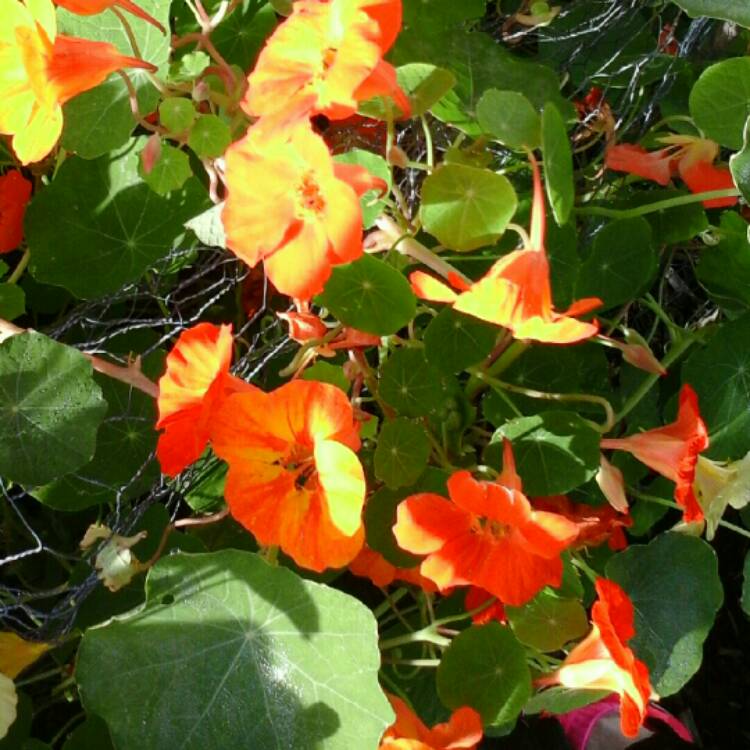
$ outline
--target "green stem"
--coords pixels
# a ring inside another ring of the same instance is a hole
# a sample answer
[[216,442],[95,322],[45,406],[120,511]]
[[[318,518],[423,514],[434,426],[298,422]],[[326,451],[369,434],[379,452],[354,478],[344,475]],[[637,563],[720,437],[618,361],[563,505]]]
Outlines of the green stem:
[[590,394],[581,394],[573,393],[569,394],[546,392],[526,388],[502,381],[485,374],[478,372],[476,376],[496,390],[505,390],[527,396],[531,398],[557,401],[562,402],[578,402],[593,403],[599,406],[604,410],[606,417],[605,423],[597,426],[598,431],[605,433],[611,430],[615,423],[614,411],[609,401],[603,397]]
[[16,284],[23,274],[30,261],[30,250],[26,248],[19,262],[12,273],[7,280],[7,284]]
[[[640,385],[626,401],[621,409],[614,418],[614,425],[619,422],[636,407],[660,378],[660,374],[649,374]],[[680,341],[676,342],[664,358],[661,363],[666,370],[675,361],[694,343],[695,339],[691,337],[687,336]]]
[[593,584],[601,576],[594,570],[579,556],[573,555],[571,559],[572,564],[583,572],[591,581]]
[[[514,341],[492,365],[488,367],[484,373],[489,376],[497,376],[509,368],[513,362],[525,352],[529,344],[522,341]],[[488,385],[487,381],[480,378],[478,373],[472,374],[466,386],[466,395],[470,400]]]
[[418,667],[423,667],[436,668],[440,665],[441,661],[440,659],[402,659],[384,658],[382,663],[396,665],[400,664]]
[[54,668],[22,680],[16,681],[16,687],[19,688],[44,680],[50,677],[58,675],[65,671],[66,666]]
[[596,206],[581,206],[574,209],[577,214],[599,216],[621,219],[632,218],[680,206],[714,199],[741,196],[740,192],[735,188],[730,188],[680,196],[663,200],[628,209],[614,209]]
[[432,135],[427,121],[424,115],[420,117],[425,139],[425,143],[427,163],[430,172],[434,167],[434,151]]
[[420,630],[405,634],[381,641],[380,646],[381,651],[419,642],[431,643],[442,647],[446,647],[451,643],[450,639],[440,635],[435,632],[435,622],[430,625]]
[[377,607],[373,610],[373,614],[376,619],[378,619],[384,614],[395,607],[393,606],[408,593],[408,589],[405,587],[397,589],[391,596],[387,593],[384,601]]

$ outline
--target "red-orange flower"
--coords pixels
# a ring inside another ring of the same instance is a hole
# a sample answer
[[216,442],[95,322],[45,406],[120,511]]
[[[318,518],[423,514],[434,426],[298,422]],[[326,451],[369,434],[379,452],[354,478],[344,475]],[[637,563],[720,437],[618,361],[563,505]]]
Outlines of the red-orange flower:
[[11,170],[0,177],[0,254],[9,252],[17,248],[23,240],[23,221],[27,204],[31,195],[32,183],[16,170]]
[[599,327],[594,323],[582,322],[570,316],[583,314],[601,305],[601,299],[591,298],[576,301],[564,314],[553,311],[550,281],[550,269],[544,245],[545,225],[545,206],[540,175],[535,159],[531,156],[534,184],[531,226],[530,248],[514,251],[500,258],[479,281],[469,285],[453,275],[448,280],[459,292],[455,292],[445,284],[420,271],[410,274],[410,281],[417,296],[433,301],[451,303],[456,310],[509,329],[515,338],[533,340],[547,343],[566,344],[578,342],[596,335]]
[[402,699],[392,695],[387,695],[396,715],[396,719],[393,725],[387,729],[378,750],[474,750],[482,739],[483,733],[481,718],[475,710],[469,707],[462,707],[453,712],[448,722],[439,724],[429,730]]
[[401,16],[401,0],[297,0],[293,6],[293,12],[273,33],[260,55],[255,68],[248,78],[248,89],[241,106],[250,116],[264,116],[284,111],[305,114],[323,114],[332,119],[342,119],[355,114],[358,102],[379,95],[387,95],[395,100],[404,115],[410,114],[408,100],[397,85],[395,71],[391,65],[382,60],[382,56],[392,44],[400,28]]
[[216,326],[209,323],[201,323],[182,333],[167,357],[165,373],[159,381],[158,412],[157,428],[164,430],[158,441],[157,456],[164,474],[175,476],[200,457],[208,444],[211,422],[220,403],[231,393],[255,388],[229,373],[233,342],[231,325]]
[[116,6],[131,13],[153,25],[163,33],[167,32],[160,23],[139,6],[130,0],[52,0],[55,4],[66,9],[72,13],[80,15],[93,15],[98,14],[111,7]]
[[558,495],[534,499],[534,508],[560,514],[575,524],[578,530],[578,534],[573,545],[575,549],[591,546],[598,546],[606,541],[611,550],[620,550],[627,547],[627,539],[623,530],[632,526],[632,520],[629,514],[616,511],[612,506],[606,505],[594,507],[583,503],[573,503],[566,496]]
[[301,121],[275,134],[268,125],[261,123],[250,129],[245,137],[231,146],[226,153],[226,176],[228,195],[222,217],[227,236],[227,246],[252,267],[263,260],[268,277],[279,291],[299,299],[307,299],[319,292],[330,275],[332,266],[355,260],[362,255],[362,216],[358,197],[371,189],[384,189],[384,182],[370,176],[366,170],[355,165],[335,164],[323,140],[311,130],[307,121]]
[[698,455],[708,447],[709,440],[706,427],[700,415],[697,396],[689,384],[684,384],[680,392],[677,421],[663,427],[650,430],[621,439],[603,439],[600,447],[627,451],[649,467],[676,483],[675,499],[684,511],[684,522],[703,521],[703,511],[694,494],[693,485]]
[[599,690],[610,690],[620,695],[621,729],[626,737],[635,737],[645,718],[652,692],[647,666],[635,657],[627,642],[635,635],[633,604],[618,584],[600,577],[595,583],[598,599],[592,607],[592,632],[570,652],[560,668],[551,676],[538,681],[542,685],[560,684],[568,688]]
[[436,494],[422,493],[410,496],[399,505],[394,533],[400,547],[415,554],[427,555],[420,568],[421,573],[435,582],[440,590],[459,585],[476,585],[496,596],[506,605],[519,606],[530,600],[545,585],[560,586],[562,572],[561,552],[573,542],[577,534],[576,525],[558,514],[534,510],[521,491],[520,479],[516,473],[510,442],[505,441],[504,470],[497,482],[477,481],[466,470],[456,471],[447,482],[451,502]]
[[113,45],[56,34],[55,10],[51,0],[36,0],[28,6],[18,0],[1,0],[0,10],[0,133],[13,135],[12,145],[17,158],[24,164],[41,160],[53,149],[62,131],[63,120],[62,105],[71,98],[102,83],[110,73],[125,67],[136,67],[157,70],[154,66],[141,60],[120,54]]
[[[636,175],[664,186],[668,184],[673,176],[679,175],[692,193],[698,193],[722,189],[730,189],[735,186],[730,170],[725,167],[717,167],[713,164],[719,154],[719,146],[713,141],[707,139],[681,135],[671,135],[658,139],[662,142],[668,144],[665,148],[651,152],[646,151],[642,146],[633,144],[621,144],[608,148],[604,162],[608,168]],[[738,197],[731,196],[703,201],[703,205],[708,208],[717,208],[731,206],[737,203]]]
[[261,545],[277,545],[299,565],[317,571],[348,564],[360,552],[364,539],[361,516],[366,490],[363,470],[354,451],[359,447],[358,428],[351,405],[342,390],[326,383],[294,380],[267,394],[257,389],[233,395],[226,399],[212,422],[211,440],[214,451],[229,464],[225,495],[232,516],[253,533]]
[[408,569],[398,568],[390,563],[380,554],[365,545],[354,560],[349,564],[350,572],[358,576],[368,578],[377,586],[382,588],[388,586],[396,580],[416,585],[426,591],[432,592],[436,591],[436,586],[432,581],[423,577],[417,568]]

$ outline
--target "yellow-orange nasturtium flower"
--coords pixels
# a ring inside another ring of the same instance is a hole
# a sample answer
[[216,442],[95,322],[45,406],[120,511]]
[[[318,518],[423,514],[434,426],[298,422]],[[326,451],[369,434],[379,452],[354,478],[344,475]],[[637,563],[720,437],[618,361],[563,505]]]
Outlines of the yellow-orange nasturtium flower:
[[128,66],[156,70],[154,66],[139,59],[123,55],[111,44],[57,34],[55,10],[51,0],[0,0],[0,133],[12,136],[12,147],[20,163],[25,164],[40,161],[52,151],[61,134],[63,125],[62,105],[77,95],[100,84],[114,71]]

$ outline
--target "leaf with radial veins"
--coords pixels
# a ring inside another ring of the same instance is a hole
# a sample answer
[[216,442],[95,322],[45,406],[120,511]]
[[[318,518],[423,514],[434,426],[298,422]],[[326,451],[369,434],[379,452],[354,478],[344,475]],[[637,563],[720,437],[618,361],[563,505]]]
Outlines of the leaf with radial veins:
[[146,603],[140,611],[85,632],[77,657],[76,676],[85,710],[105,718],[117,750],[205,750],[209,748],[283,748],[291,750],[345,750],[375,746],[394,716],[376,678],[380,664],[376,623],[370,611],[351,596],[304,579],[284,567],[273,567],[254,554],[231,549],[207,554],[177,554],[162,559],[151,569],[146,584]]
[[40,282],[64,287],[80,298],[97,297],[117,290],[125,283],[137,281],[151,265],[168,254],[184,233],[183,224],[206,208],[209,202],[205,188],[194,178],[189,179],[181,190],[174,190],[167,196],[157,195],[140,177],[138,170],[141,139],[134,139],[117,152],[92,161],[72,157],[63,163],[52,183],[36,195],[26,211],[26,235],[31,254],[31,274]]

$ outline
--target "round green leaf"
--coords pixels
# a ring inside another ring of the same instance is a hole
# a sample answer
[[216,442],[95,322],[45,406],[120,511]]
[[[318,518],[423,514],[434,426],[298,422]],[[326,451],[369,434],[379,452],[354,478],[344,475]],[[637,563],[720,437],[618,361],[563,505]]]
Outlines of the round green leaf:
[[174,135],[179,135],[185,132],[192,126],[196,116],[195,107],[191,99],[183,97],[171,97],[164,100],[159,106],[159,115],[161,124]]
[[157,433],[154,427],[156,420],[156,410],[153,398],[118,381],[97,374],[95,378],[109,407],[97,434],[96,449],[92,460],[78,470],[71,472],[51,483],[34,489],[30,493],[42,503],[57,510],[74,511],[113,500],[117,492],[122,499],[134,498],[145,491],[158,476],[156,461],[149,461],[156,446]]
[[417,116],[423,115],[455,85],[456,79],[452,72],[431,64],[415,62],[400,66],[397,70],[397,80],[400,87],[408,97],[411,105],[411,116]]
[[216,158],[223,154],[231,142],[231,132],[229,127],[222,119],[215,115],[201,115],[191,130],[188,140],[189,147],[201,158]]
[[[93,159],[122,146],[127,141],[137,124],[132,112],[128,88],[119,74],[113,74],[103,84],[72,99],[64,105],[64,127],[62,137],[62,146],[84,158]],[[58,32],[91,40],[111,43],[123,54],[133,56],[133,48],[123,25],[111,9],[89,16],[74,14],[58,7]],[[170,36],[161,32],[151,24],[130,14],[128,23],[143,59],[160,67],[158,75],[165,75],[170,52]],[[137,93],[140,112],[145,115],[156,109],[161,95],[151,81],[149,71],[131,68],[125,71]],[[139,0],[140,5],[166,28],[170,25],[170,0]]]
[[725,20],[750,28],[750,7],[745,0],[672,0],[692,17],[699,17],[703,16]]
[[508,147],[514,149],[537,149],[541,142],[541,121],[538,113],[529,100],[522,94],[515,91],[502,91],[494,88],[486,90],[477,103],[476,108],[477,120],[485,132]]
[[689,102],[690,113],[698,127],[705,132],[706,137],[734,150],[742,149],[744,124],[750,115],[750,57],[739,57],[728,59],[708,67],[701,75],[690,93]]
[[548,101],[544,108],[541,121],[542,142],[546,191],[557,225],[567,224],[575,199],[575,192],[573,172],[573,155],[564,119],[555,105]]
[[26,301],[25,294],[22,288],[16,284],[4,283],[0,283],[0,317],[8,320],[12,320],[24,314],[26,306]]
[[531,678],[524,649],[510,630],[496,622],[480,627],[471,627],[456,637],[444,653],[437,671],[437,688],[440,699],[449,708],[456,709],[462,706],[471,706],[480,713],[485,724],[503,724],[514,721],[519,715],[531,693]]
[[721,460],[743,457],[750,447],[750,314],[745,314],[741,318],[723,324],[704,348],[693,352],[682,369],[682,382],[689,383],[695,390],[699,399],[701,414],[708,428],[710,440],[708,455]]
[[459,251],[466,251],[492,244],[501,236],[516,210],[517,202],[515,191],[506,177],[491,171],[457,164],[449,164],[439,168],[424,181],[420,214],[425,229],[436,237],[444,246]]
[[595,236],[591,252],[580,268],[576,290],[577,298],[598,297],[603,300],[605,310],[634,298],[648,287],[657,270],[657,256],[653,246],[651,227],[643,217],[637,218],[616,220],[608,224]]
[[599,467],[600,461],[599,450],[600,434],[575,413],[560,411],[549,411],[537,415],[515,419],[508,422],[496,432],[495,436],[508,438],[512,444],[518,472],[522,479],[524,492],[530,496],[545,496],[565,493],[593,478]]
[[419,417],[438,412],[446,397],[447,391],[442,380],[442,373],[426,360],[423,350],[414,348],[402,348],[393,353],[381,368],[380,395],[403,416]]
[[416,312],[416,299],[407,280],[395,268],[369,255],[365,255],[355,262],[335,267],[329,280],[319,298],[320,304],[324,306],[341,322],[356,329],[381,336],[393,334],[412,320]]
[[698,669],[702,659],[702,645],[724,600],[716,554],[710,545],[698,538],[678,533],[664,533],[646,545],[635,545],[609,559],[605,575],[622,586],[634,604],[636,636],[629,642],[636,655],[647,664],[654,690],[662,697],[674,694],[681,689]]
[[159,195],[164,196],[175,190],[179,190],[192,175],[189,157],[185,152],[166,143],[161,143],[159,156],[150,172],[146,173],[142,167],[142,161],[139,165],[139,172],[141,176],[151,189]]
[[579,600],[562,598],[548,590],[542,590],[529,602],[521,607],[505,607],[506,614],[515,635],[521,642],[543,652],[551,652],[559,650],[567,643],[583,636],[590,629],[586,612]]
[[130,617],[85,632],[78,654],[76,677],[84,706],[106,720],[117,750],[203,750],[222,747],[351,749],[354,744],[373,748],[394,716],[377,682],[380,663],[376,624],[371,612],[354,598],[320,584],[304,580],[288,569],[270,566],[256,555],[231,549],[209,554],[177,554],[160,560],[148,574],[145,607]]
[[329,383],[336,386],[345,392],[349,391],[351,383],[345,374],[341,365],[335,365],[322,361],[318,361],[304,370],[300,379]]
[[447,306],[431,321],[425,330],[424,336],[425,350],[428,361],[445,373],[453,374],[480,362],[491,352],[497,338],[497,327],[463,314],[454,311],[452,307]]
[[37,333],[32,332],[10,337],[0,345],[0,476],[27,486],[41,485],[83,466],[94,454],[97,430],[107,407],[100,389],[93,379],[91,363],[80,352]]
[[376,477],[385,482],[388,487],[395,488],[412,485],[426,468],[431,450],[431,445],[424,428],[420,425],[404,418],[399,418],[383,425],[374,455],[374,468]]
[[[391,171],[386,161],[381,157],[371,152],[360,149],[353,149],[342,154],[338,154],[334,158],[335,162],[358,165],[363,167],[374,176],[383,180],[387,186],[386,195],[391,186]],[[375,225],[375,221],[382,212],[385,202],[383,194],[376,190],[371,190],[362,195],[360,199],[362,210],[363,228],[368,229]]]
[[64,162],[52,183],[36,195],[28,207],[25,222],[26,239],[31,250],[31,272],[36,280],[66,288],[80,298],[96,297],[117,290],[125,283],[137,280],[155,262],[166,255],[184,232],[183,223],[200,212],[208,201],[206,192],[196,179],[189,180],[182,191],[174,191],[167,197],[158,196],[138,175],[139,154],[138,141],[132,141],[120,151],[93,161],[71,158]]

